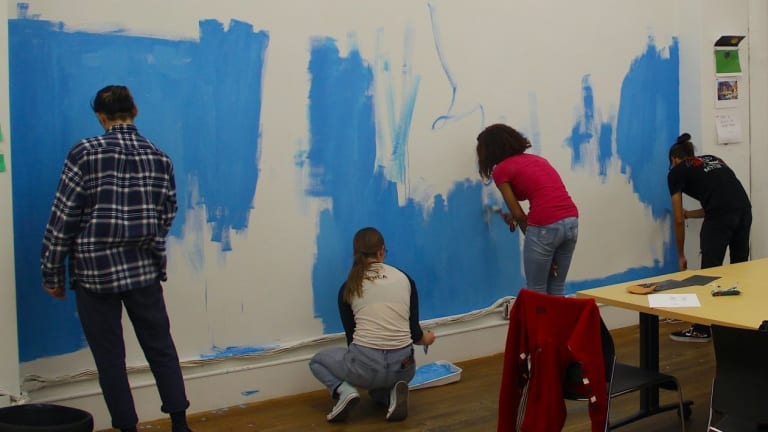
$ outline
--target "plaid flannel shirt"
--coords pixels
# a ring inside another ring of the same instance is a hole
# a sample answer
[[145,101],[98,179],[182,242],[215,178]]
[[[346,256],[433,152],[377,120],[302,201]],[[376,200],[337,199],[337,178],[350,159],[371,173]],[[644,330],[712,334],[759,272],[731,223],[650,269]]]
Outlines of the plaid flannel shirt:
[[118,124],[112,126],[102,135],[82,140],[73,146],[66,159],[46,229],[41,256],[41,267],[44,286],[53,288],[65,286],[65,261],[69,259],[70,284],[101,293],[121,292],[149,285],[158,279],[165,280],[166,264],[165,240],[177,212],[177,202],[173,164],[168,156],[140,134],[134,124]]

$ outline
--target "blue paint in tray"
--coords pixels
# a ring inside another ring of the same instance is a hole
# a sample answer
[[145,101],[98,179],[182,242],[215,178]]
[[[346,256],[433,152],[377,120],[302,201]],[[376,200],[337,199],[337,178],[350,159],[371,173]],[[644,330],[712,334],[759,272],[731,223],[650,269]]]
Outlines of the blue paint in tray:
[[459,381],[461,377],[462,369],[446,361],[437,361],[432,363],[428,363],[418,367],[414,377],[409,383],[409,389],[418,389],[432,387]]

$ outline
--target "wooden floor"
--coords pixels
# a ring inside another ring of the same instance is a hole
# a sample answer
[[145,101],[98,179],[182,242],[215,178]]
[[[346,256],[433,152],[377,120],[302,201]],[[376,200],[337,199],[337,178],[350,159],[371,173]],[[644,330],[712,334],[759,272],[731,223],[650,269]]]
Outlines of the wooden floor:
[[[347,422],[340,424],[328,424],[324,418],[332,404],[326,391],[319,391],[247,405],[191,415],[189,424],[195,432],[254,431],[372,431],[487,432],[496,430],[498,392],[502,365],[502,355],[497,355],[456,364],[464,370],[460,382],[432,388],[418,390],[410,392],[409,417],[403,422],[389,423],[384,420],[384,409],[376,406],[361,392],[362,400],[351,414]],[[712,343],[681,343],[668,340],[667,333],[687,326],[683,323],[671,324],[661,322],[660,327],[661,370],[676,376],[681,382],[685,399],[693,401],[692,416],[686,423],[686,431],[705,431],[708,419],[710,389],[714,365]],[[670,432],[681,430],[676,411],[671,411],[647,418],[618,429],[625,432]],[[637,365],[638,333],[636,326],[613,331],[617,349],[618,361]],[[568,402],[568,417],[564,431],[583,432],[591,430],[585,404],[580,402]],[[639,397],[636,393],[612,400],[612,418],[624,417],[637,407]],[[168,420],[142,423],[139,430],[157,432],[170,430]],[[661,391],[661,403],[674,402],[675,392]]]

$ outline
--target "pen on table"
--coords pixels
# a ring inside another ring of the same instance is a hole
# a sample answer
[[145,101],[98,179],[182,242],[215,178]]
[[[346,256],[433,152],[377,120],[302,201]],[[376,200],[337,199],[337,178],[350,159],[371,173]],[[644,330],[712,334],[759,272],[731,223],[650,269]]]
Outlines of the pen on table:
[[423,348],[423,349],[425,356],[428,352],[429,347],[428,345],[424,345]]

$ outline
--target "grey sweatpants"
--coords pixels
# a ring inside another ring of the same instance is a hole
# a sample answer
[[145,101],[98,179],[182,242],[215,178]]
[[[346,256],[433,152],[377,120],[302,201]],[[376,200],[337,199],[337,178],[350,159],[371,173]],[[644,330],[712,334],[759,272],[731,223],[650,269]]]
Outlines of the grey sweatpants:
[[389,393],[396,382],[401,381],[409,382],[415,374],[415,364],[412,345],[399,349],[387,350],[364,347],[353,343],[347,348],[332,348],[321,351],[314,355],[310,361],[309,366],[314,376],[327,387],[332,397],[336,388],[344,381],[356,387],[368,390],[370,396],[378,403],[385,405],[389,404]]

